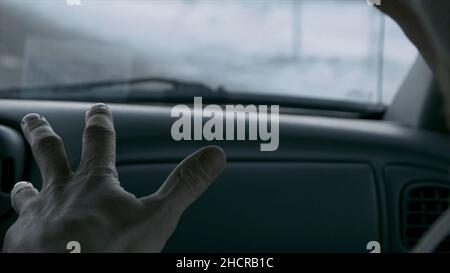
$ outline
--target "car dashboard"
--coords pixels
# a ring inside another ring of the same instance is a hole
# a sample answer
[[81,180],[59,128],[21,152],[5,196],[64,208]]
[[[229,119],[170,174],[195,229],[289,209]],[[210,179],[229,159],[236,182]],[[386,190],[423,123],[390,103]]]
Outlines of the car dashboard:
[[[202,197],[185,212],[174,234],[168,242],[164,251],[169,252],[368,252],[368,242],[379,241],[382,252],[408,252],[417,241],[438,211],[447,208],[437,203],[449,195],[448,166],[450,162],[450,144],[444,135],[409,128],[385,121],[350,119],[287,114],[280,114],[278,151],[261,152],[257,141],[174,141],[169,133],[173,120],[170,106],[111,104],[117,133],[117,166],[122,187],[139,197],[155,192],[178,162],[198,148],[213,144],[222,147],[226,153],[228,162],[226,169]],[[9,192],[16,181],[29,180],[39,189],[41,182],[40,174],[20,130],[20,120],[27,113],[36,112],[46,117],[64,141],[71,165],[75,170],[80,159],[82,131],[84,127],[84,114],[90,103],[13,100],[2,100],[0,111],[0,175],[1,179],[0,212],[0,239],[16,217],[9,204]],[[448,245],[442,245],[442,251],[449,250]]]

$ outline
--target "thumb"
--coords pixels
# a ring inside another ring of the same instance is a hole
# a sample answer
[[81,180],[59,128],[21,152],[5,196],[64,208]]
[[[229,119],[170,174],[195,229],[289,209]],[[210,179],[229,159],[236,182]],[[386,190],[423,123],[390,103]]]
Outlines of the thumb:
[[16,183],[12,190],[10,195],[11,197],[11,202],[12,208],[17,212],[15,213],[20,214],[24,207],[26,203],[39,193],[38,192],[30,182],[25,181],[21,181],[21,182]]
[[[224,151],[220,148],[216,146],[208,146],[195,152],[186,158],[176,167],[153,197],[156,195],[170,206],[181,212],[185,210],[188,206],[200,196],[223,170],[226,164],[226,157]],[[144,204],[146,199],[144,198]]]

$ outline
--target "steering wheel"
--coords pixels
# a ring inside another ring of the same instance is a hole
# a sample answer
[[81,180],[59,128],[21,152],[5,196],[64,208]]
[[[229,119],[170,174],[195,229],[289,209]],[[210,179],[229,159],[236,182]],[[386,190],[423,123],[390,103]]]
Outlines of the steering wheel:
[[420,240],[417,244],[412,251],[412,253],[430,253],[434,251],[440,244],[450,233],[450,209],[448,209],[431,227]]

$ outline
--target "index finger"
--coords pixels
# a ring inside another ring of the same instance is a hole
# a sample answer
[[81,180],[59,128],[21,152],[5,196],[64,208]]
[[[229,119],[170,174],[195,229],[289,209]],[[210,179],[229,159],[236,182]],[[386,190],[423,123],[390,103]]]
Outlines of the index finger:
[[62,139],[58,136],[45,118],[36,113],[32,113],[25,116],[22,121],[21,126],[25,137],[31,147],[35,159],[40,169],[44,187],[55,181],[57,181],[72,175],[71,171]]

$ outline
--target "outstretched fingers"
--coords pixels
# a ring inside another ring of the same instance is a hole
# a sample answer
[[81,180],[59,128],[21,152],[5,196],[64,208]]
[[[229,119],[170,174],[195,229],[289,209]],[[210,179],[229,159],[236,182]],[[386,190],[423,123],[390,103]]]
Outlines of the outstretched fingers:
[[156,194],[142,199],[144,204],[151,205],[151,201],[155,196],[162,200],[166,204],[181,214],[184,210],[202,194],[220,174],[226,165],[226,157],[224,151],[220,148],[216,146],[208,146],[195,152],[186,158],[178,165],[159,189]]
[[86,123],[83,135],[83,147],[80,167],[82,172],[98,172],[97,175],[112,175],[117,177],[117,173],[115,165],[116,161],[116,135],[113,120],[112,110],[106,105],[102,103],[93,105],[86,113],[85,122]]
[[43,182],[43,188],[54,182],[70,176],[72,172],[70,168],[63,142],[61,138],[56,134],[46,119],[38,114],[33,113],[25,116],[22,121],[21,126],[25,137],[31,147],[35,159],[40,169]]
[[25,181],[21,181],[21,182],[16,183],[10,195],[11,195],[11,204],[13,209],[15,210],[17,214],[20,214],[25,206],[27,202],[28,202],[34,197],[39,194],[38,193],[38,192],[31,183]]

